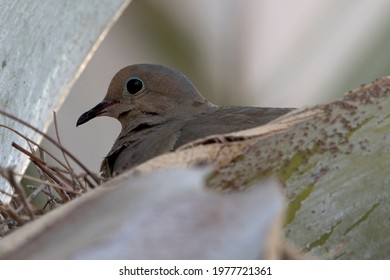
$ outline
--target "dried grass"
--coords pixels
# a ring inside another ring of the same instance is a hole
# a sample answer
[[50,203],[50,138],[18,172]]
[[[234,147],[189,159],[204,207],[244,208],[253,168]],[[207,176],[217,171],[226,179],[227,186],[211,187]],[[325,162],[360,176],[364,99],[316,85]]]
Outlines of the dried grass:
[[[1,114],[18,122],[46,138],[52,144],[62,152],[62,159],[58,158],[42,146],[13,128],[2,124],[0,126],[16,134],[27,142],[29,150],[26,149],[14,142],[11,146],[27,156],[38,171],[38,177],[31,176],[23,174],[18,174],[11,168],[0,167],[0,176],[3,176],[9,183],[12,188],[12,193],[6,193],[0,189],[0,192],[11,197],[11,200],[9,204],[0,203],[0,236],[4,236],[27,223],[48,212],[52,209],[71,200],[96,187],[102,182],[102,178],[92,172],[73,155],[66,149],[62,145],[60,140],[56,115],[57,114],[53,113],[54,123],[56,134],[56,139],[51,138],[50,136],[15,116],[0,110]],[[43,195],[46,201],[44,205],[38,206],[32,202],[38,195]],[[34,183],[26,187],[22,186],[20,182],[22,178],[27,179]],[[83,172],[80,174],[76,174],[71,163],[80,167]],[[55,164],[50,164],[46,158],[51,158]]]

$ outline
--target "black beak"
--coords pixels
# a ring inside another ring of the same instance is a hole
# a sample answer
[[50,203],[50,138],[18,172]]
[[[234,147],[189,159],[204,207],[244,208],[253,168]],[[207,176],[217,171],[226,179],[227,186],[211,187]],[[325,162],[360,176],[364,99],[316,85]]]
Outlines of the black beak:
[[108,108],[118,103],[117,101],[109,101],[103,100],[102,102],[98,104],[94,107],[80,116],[77,122],[76,126],[77,126],[81,125],[98,116],[107,111],[107,107]]

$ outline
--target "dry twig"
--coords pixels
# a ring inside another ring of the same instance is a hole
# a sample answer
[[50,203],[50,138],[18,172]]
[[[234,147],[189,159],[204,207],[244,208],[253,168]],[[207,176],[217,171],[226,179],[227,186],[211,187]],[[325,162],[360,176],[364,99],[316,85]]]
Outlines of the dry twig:
[[[0,110],[0,114],[4,115],[26,126],[44,137],[57,148],[60,150],[63,156],[63,161],[55,156],[42,146],[13,128],[2,124],[0,126],[16,134],[26,141],[30,151],[27,150],[13,141],[12,146],[27,156],[40,174],[40,178],[27,175],[16,174],[13,169],[0,167],[0,174],[9,182],[14,194],[10,194],[0,190],[0,192],[11,197],[11,202],[7,204],[0,203],[0,237],[9,234],[14,229],[23,225],[28,222],[49,211],[47,205],[55,206],[66,202],[84,193],[90,189],[94,188],[101,182],[101,178],[87,169],[80,161],[66,149],[62,145],[60,140],[56,114],[53,113],[54,122],[56,134],[56,140],[22,120],[6,112]],[[39,207],[33,204],[32,200],[40,194],[43,194],[46,200],[45,205]],[[31,181],[36,185],[29,185],[25,190],[19,182],[22,177]],[[77,175],[69,160],[70,159],[83,170],[83,174]],[[54,160],[55,166],[49,164],[46,159],[47,156]],[[29,189],[33,191],[27,196],[26,192]]]

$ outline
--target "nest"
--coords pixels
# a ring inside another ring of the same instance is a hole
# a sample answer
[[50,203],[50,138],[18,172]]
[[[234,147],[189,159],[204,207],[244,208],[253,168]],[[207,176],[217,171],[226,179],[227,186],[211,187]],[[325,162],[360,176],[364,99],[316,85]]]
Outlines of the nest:
[[[61,151],[62,158],[56,157],[41,145],[11,127],[1,124],[0,127],[7,129],[15,133],[27,142],[29,149],[26,149],[14,142],[11,145],[29,158],[32,164],[37,170],[37,176],[31,176],[24,174],[18,174],[11,168],[6,168],[0,167],[0,175],[4,177],[9,183],[12,189],[11,193],[7,193],[1,189],[0,192],[10,197],[10,202],[7,204],[0,202],[0,237],[4,236],[12,232],[16,229],[37,218],[62,204],[66,203],[90,190],[95,188],[102,182],[102,178],[92,172],[73,155],[66,149],[62,145],[60,140],[56,115],[57,114],[53,113],[54,124],[56,135],[55,139],[24,121],[10,114],[0,110],[0,113],[26,126],[41,135]],[[82,174],[76,174],[71,164],[79,166],[82,170]],[[43,203],[38,204],[33,202],[38,195]],[[26,179],[31,183],[27,185],[21,184],[22,179]]]

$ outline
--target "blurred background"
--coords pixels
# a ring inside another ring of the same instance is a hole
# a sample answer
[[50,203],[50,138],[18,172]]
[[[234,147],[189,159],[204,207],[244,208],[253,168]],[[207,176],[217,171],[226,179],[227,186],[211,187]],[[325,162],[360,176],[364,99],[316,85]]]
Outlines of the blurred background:
[[77,128],[75,124],[79,116],[102,100],[112,77],[122,67],[137,63],[154,63],[167,65],[178,69],[191,79],[205,97],[215,104],[272,107],[302,107],[330,101],[342,97],[343,93],[390,73],[390,61],[388,54],[390,47],[390,1],[384,0],[292,0],[148,0],[133,0],[127,9],[105,39],[79,79],[57,116],[62,143],[93,171],[99,170],[101,160],[107,154],[120,131],[119,121],[105,117],[95,119]]

